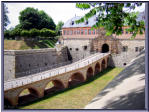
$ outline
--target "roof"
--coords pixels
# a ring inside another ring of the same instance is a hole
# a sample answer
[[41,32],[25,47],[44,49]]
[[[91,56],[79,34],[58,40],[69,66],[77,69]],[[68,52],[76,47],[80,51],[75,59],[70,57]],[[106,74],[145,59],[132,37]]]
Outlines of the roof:
[[[79,16],[75,16],[77,17],[73,17],[73,18],[68,20],[63,26],[63,28],[76,27],[92,27],[97,21],[96,20],[96,16],[94,16],[88,19],[88,24],[86,24],[86,22],[81,23],[77,24],[76,25],[75,21],[81,19],[81,17]],[[73,26],[72,23],[72,22],[74,22]]]
[[[65,23],[64,24],[62,28],[67,28],[80,27],[91,27],[96,24],[97,20],[96,22],[96,15],[88,19],[88,24],[85,23],[87,22],[81,22],[83,23],[76,24],[75,21],[81,19],[81,17],[80,16],[76,16],[70,19]],[[142,20],[145,21],[145,12],[140,12],[138,15],[137,21],[138,21]]]

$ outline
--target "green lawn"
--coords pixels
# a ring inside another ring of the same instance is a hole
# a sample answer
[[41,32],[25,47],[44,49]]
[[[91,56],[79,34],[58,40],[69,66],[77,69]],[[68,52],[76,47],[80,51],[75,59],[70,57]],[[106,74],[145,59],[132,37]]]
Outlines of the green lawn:
[[38,100],[31,103],[25,106],[19,107],[17,108],[22,109],[81,109],[85,107],[102,89],[116,76],[124,69],[122,68],[108,68],[102,72],[98,74],[88,81],[85,82],[75,87],[73,87],[63,90],[65,91],[58,92],[52,95],[46,96],[44,98],[38,99]]

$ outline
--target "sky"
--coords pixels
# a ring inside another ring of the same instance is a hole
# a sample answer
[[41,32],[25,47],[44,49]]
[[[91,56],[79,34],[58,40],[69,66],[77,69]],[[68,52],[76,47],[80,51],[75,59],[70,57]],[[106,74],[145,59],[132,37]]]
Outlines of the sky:
[[[19,25],[19,18],[18,20],[19,14],[22,10],[23,10],[28,7],[32,7],[36,9],[45,11],[48,15],[52,17],[52,18],[56,25],[59,21],[63,21],[64,23],[68,20],[75,16],[82,16],[90,10],[83,10],[76,8],[75,3],[5,3],[8,9],[9,13],[7,14],[10,21],[10,23],[7,28],[10,29],[8,28],[15,27],[18,23]],[[145,8],[145,4],[141,5],[143,6],[137,8],[135,11],[140,11],[140,12],[144,11]]]

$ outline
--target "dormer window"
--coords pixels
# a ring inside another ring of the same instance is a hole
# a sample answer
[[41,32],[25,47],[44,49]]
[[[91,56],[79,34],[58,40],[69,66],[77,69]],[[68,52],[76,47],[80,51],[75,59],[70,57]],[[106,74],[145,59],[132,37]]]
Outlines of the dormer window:
[[98,21],[98,17],[96,17],[96,21]]
[[72,20],[71,25],[74,25],[74,21],[73,22]]
[[86,26],[88,23],[88,21],[86,21],[85,24]]

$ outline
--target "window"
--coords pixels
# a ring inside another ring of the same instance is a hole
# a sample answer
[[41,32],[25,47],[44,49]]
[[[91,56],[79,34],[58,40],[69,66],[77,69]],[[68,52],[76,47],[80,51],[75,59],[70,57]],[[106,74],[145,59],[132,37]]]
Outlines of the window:
[[84,50],[87,50],[87,46],[83,46]]
[[140,53],[144,48],[144,46],[140,46],[139,51]]
[[74,35],[76,35],[76,30],[74,30]]
[[88,21],[86,21],[85,24],[86,26],[88,23]]
[[47,66],[47,63],[45,63],[45,66]]
[[89,35],[91,35],[91,29],[89,29],[88,32]]
[[72,20],[71,25],[74,25],[74,21],[73,22]]
[[80,30],[77,30],[77,34],[80,34]]
[[135,52],[138,52],[139,49],[137,48],[139,47],[135,47]]
[[87,29],[85,29],[85,35],[87,35]]
[[76,48],[76,52],[77,51],[80,49]]
[[71,29],[70,31],[70,35],[72,35],[73,31]]
[[123,46],[123,52],[129,51],[128,50],[128,46]]
[[64,30],[63,29],[63,34],[66,35],[66,31]]
[[83,35],[83,29],[81,29],[81,35]]
[[67,35],[69,35],[69,29],[67,32]]
[[72,50],[72,48],[69,49]]
[[93,29],[93,34],[95,34],[95,29]]

